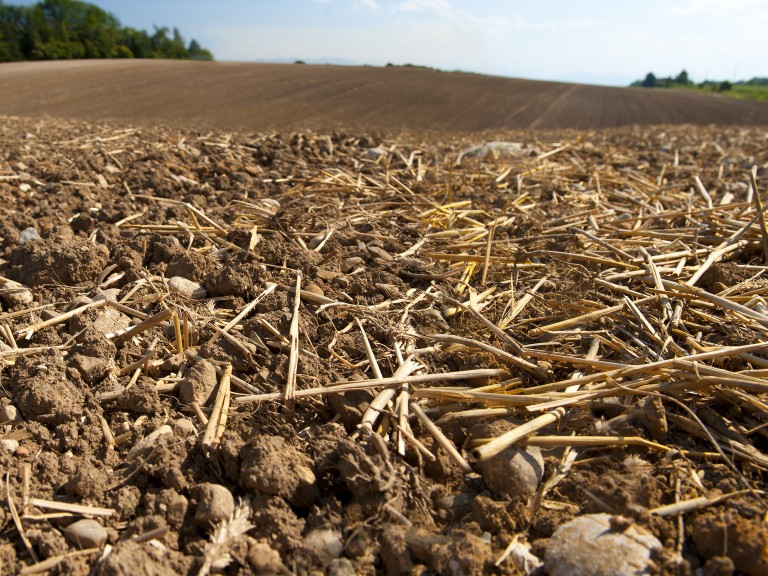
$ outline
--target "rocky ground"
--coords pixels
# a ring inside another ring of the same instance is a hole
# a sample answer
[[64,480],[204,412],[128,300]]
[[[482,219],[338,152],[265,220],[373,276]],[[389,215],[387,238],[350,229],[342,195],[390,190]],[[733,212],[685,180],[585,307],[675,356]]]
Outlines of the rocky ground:
[[668,127],[528,134],[263,134],[227,133],[5,118],[0,127],[0,433],[0,573],[7,574],[498,574],[768,574],[768,528],[765,523],[768,309],[765,302],[768,244],[759,192],[768,189],[766,131],[761,129]]

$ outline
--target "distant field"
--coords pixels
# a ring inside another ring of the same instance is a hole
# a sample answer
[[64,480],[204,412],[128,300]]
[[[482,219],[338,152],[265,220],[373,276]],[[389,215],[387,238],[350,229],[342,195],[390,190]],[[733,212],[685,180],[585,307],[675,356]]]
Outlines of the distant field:
[[733,85],[732,89],[724,92],[723,95],[733,98],[753,100],[765,102],[768,102],[768,86],[748,85],[740,85]]
[[109,61],[12,63],[0,65],[0,101],[2,114],[29,117],[48,115],[54,117],[146,123],[168,123],[211,128],[257,130],[358,128],[384,130],[423,130],[464,131],[518,129],[599,128],[625,125],[674,124],[768,125],[768,104],[686,91],[658,91],[543,82],[420,69],[164,61]]

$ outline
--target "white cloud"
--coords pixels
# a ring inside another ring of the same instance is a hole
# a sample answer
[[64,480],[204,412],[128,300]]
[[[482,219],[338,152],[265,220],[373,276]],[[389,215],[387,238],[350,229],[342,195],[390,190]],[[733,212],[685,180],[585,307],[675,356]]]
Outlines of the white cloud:
[[396,5],[398,10],[404,12],[424,12],[426,11],[433,12],[439,15],[448,16],[454,15],[456,11],[452,4],[449,0],[407,0]]
[[725,16],[743,16],[745,12],[748,12],[768,6],[768,0],[686,0],[676,5],[674,4],[667,6],[666,11],[667,15],[680,16],[708,15]]
[[455,7],[450,0],[407,0],[397,4],[396,9],[402,13],[427,13],[440,20],[453,22],[461,29],[475,29],[491,34],[497,34],[504,33],[511,29],[530,31],[549,32],[561,32],[575,29],[592,27],[595,23],[594,18],[586,18],[578,20],[546,21],[535,22],[527,20],[516,13],[510,15],[498,14],[488,14],[482,15]]
[[[358,8],[365,8],[372,9],[376,10],[380,8],[379,0],[349,0],[353,7]],[[330,4],[334,2],[334,0],[309,0],[314,4]]]

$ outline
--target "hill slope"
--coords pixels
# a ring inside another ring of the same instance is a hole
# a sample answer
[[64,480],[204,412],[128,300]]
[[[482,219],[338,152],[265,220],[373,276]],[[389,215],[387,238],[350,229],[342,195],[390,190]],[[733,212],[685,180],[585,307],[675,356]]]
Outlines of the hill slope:
[[0,65],[0,99],[3,114],[22,116],[45,115],[93,120],[122,120],[151,123],[160,122],[242,130],[352,128],[474,131],[511,128],[591,128],[638,124],[739,124],[768,125],[768,105],[682,91],[656,91],[533,81],[420,69],[236,63],[212,63],[140,60],[14,63]]

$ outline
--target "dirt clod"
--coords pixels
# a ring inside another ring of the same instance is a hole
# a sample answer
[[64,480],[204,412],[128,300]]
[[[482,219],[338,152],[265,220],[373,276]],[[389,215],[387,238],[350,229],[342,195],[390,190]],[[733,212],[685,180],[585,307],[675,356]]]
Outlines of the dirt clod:
[[[748,201],[752,166],[758,166],[752,190],[767,190],[765,132],[762,127],[639,127],[605,130],[453,135],[346,132],[263,133],[6,118],[0,124],[0,436],[0,468],[29,540],[40,559],[62,557],[54,571],[70,574],[196,574],[218,553],[212,573],[397,574],[611,574],[631,569],[663,575],[768,573],[765,491],[768,465],[764,405],[766,259],[754,202]],[[6,505],[0,505],[0,572],[16,573],[32,564]],[[63,533],[90,515],[37,507],[45,499],[61,505],[106,508],[95,520],[105,529],[91,541],[105,553],[74,556],[86,538]],[[529,422],[541,427],[498,456],[480,462],[471,456],[486,442]],[[174,290],[175,276],[208,290],[206,299]],[[20,232],[32,226],[38,232],[19,244]],[[511,155],[502,143],[522,143]],[[681,506],[683,527],[670,508]]]
[[[756,524],[735,511],[730,511],[726,514],[705,513],[696,518],[693,524],[693,539],[700,553],[707,558],[726,557],[730,559],[736,571],[752,576],[768,573],[768,531],[763,524]],[[722,565],[723,561],[713,561],[713,565]]]
[[62,284],[71,286],[95,280],[107,262],[108,252],[103,245],[97,245],[81,239],[73,238],[62,242],[51,240],[30,241],[19,245],[10,255],[9,261],[11,278],[23,284],[33,287],[45,284]]
[[284,438],[273,436],[260,436],[245,448],[242,455],[242,465],[240,474],[241,482],[245,487],[263,494],[279,496],[285,499],[294,506],[306,509],[316,498],[316,478],[305,455],[285,442]]
[[15,365],[11,375],[11,390],[14,403],[26,419],[39,420],[54,424],[72,421],[82,414],[85,396],[81,388],[68,377],[66,364],[59,352],[52,349],[36,357],[22,357]]

